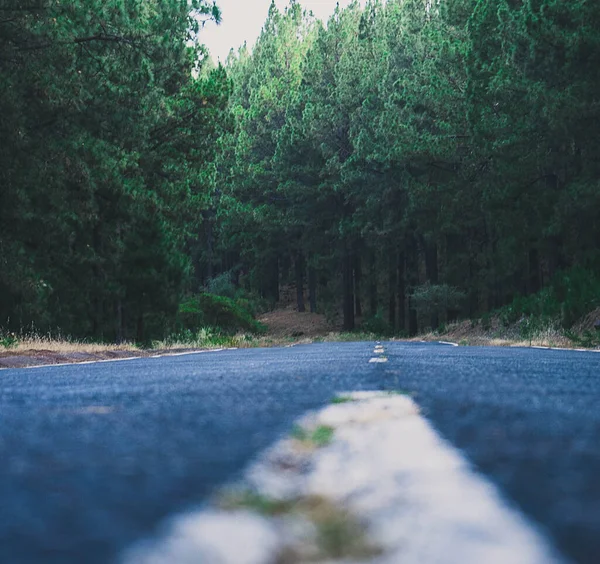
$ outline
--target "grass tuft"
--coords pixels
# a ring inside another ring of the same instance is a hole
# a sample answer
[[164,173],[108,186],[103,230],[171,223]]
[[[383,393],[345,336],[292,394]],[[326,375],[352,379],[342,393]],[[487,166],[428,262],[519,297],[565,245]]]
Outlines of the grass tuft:
[[225,510],[246,509],[253,511],[265,516],[275,516],[289,513],[293,509],[295,502],[287,500],[281,500],[265,496],[251,490],[244,490],[240,491],[235,491],[225,492],[218,500],[218,504],[220,508]]
[[291,430],[291,437],[305,446],[317,448],[321,448],[326,446],[331,443],[334,435],[335,429],[329,426],[321,425],[313,429],[307,429],[297,425]]
[[284,549],[277,560],[278,564],[298,564],[307,562],[328,561],[335,559],[347,559],[367,560],[381,554],[381,550],[368,539],[367,530],[356,516],[323,496],[310,496],[287,500],[283,500],[267,497],[251,490],[225,492],[218,501],[218,506],[225,511],[243,509],[255,512],[263,516],[273,518],[286,517],[287,521],[291,518],[309,522],[314,532],[305,537],[296,539]]
[[335,396],[331,401],[332,404],[339,404],[352,403],[356,401],[355,399],[349,396]]
[[97,343],[82,341],[60,336],[31,334],[17,335],[13,333],[0,332],[0,353],[9,351],[11,355],[16,355],[38,351],[60,354],[83,353],[95,354],[112,351],[136,351],[141,350],[134,343],[124,343],[119,345],[103,343]]

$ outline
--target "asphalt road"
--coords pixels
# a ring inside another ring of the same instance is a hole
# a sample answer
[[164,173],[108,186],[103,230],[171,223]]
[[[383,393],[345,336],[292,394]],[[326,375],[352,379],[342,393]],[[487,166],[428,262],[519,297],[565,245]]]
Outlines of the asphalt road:
[[297,417],[309,409],[327,404],[336,391],[400,388],[415,394],[416,399],[441,433],[465,451],[473,462],[502,487],[503,491],[550,533],[561,549],[577,563],[596,564],[600,558],[600,354],[519,349],[457,348],[441,345],[386,343],[387,364],[369,364],[373,343],[309,345],[283,349],[255,349],[110,363],[0,371],[0,563],[108,563],[134,541],[158,531],[163,518],[201,503],[216,485],[235,478],[249,460],[287,431]]

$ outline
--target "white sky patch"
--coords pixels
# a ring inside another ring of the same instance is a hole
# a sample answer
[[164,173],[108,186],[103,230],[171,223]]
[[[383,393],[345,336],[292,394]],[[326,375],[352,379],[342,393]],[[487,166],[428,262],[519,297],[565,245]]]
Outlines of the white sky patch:
[[[260,33],[268,14],[271,0],[218,0],[217,2],[222,11],[222,23],[218,26],[211,22],[207,23],[200,35],[200,40],[208,47],[215,62],[220,61],[224,63],[231,48],[236,49],[247,42],[249,48],[253,46]],[[301,5],[306,9],[312,11],[316,17],[326,21],[333,12],[338,0],[301,0]],[[289,4],[288,0],[276,0],[277,7],[282,11]],[[351,0],[339,0],[340,7],[347,6]]]

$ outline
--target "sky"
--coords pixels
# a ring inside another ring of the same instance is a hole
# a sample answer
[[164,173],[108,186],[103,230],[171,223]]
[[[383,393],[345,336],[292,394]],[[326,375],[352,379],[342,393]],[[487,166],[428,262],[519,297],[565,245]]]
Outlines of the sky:
[[[200,36],[201,40],[210,50],[212,56],[215,61],[220,60],[224,62],[231,48],[236,49],[246,41],[251,48],[259,35],[267,16],[271,0],[216,0],[222,11],[222,23],[218,27],[212,22],[207,23]],[[304,0],[300,0],[301,5],[308,10],[312,11],[316,17],[326,20],[333,12],[338,0]],[[288,4],[289,0],[275,0],[280,9],[284,9]],[[350,0],[339,0],[341,7],[349,4]]]

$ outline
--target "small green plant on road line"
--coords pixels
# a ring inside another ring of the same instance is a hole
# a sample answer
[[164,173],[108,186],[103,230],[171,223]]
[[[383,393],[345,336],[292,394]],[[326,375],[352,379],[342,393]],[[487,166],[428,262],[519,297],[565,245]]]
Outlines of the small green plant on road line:
[[353,398],[349,396],[337,396],[332,399],[331,403],[334,404],[341,404],[354,402],[357,401]]
[[246,509],[268,516],[275,516],[288,513],[293,509],[294,501],[282,500],[271,498],[254,491],[246,489],[241,491],[231,491],[223,493],[218,500],[219,507],[225,510]]
[[307,429],[297,425],[292,430],[291,437],[296,440],[307,446],[311,446],[317,448],[321,448],[326,446],[331,443],[334,433],[334,428],[329,426],[321,425],[313,429]]

